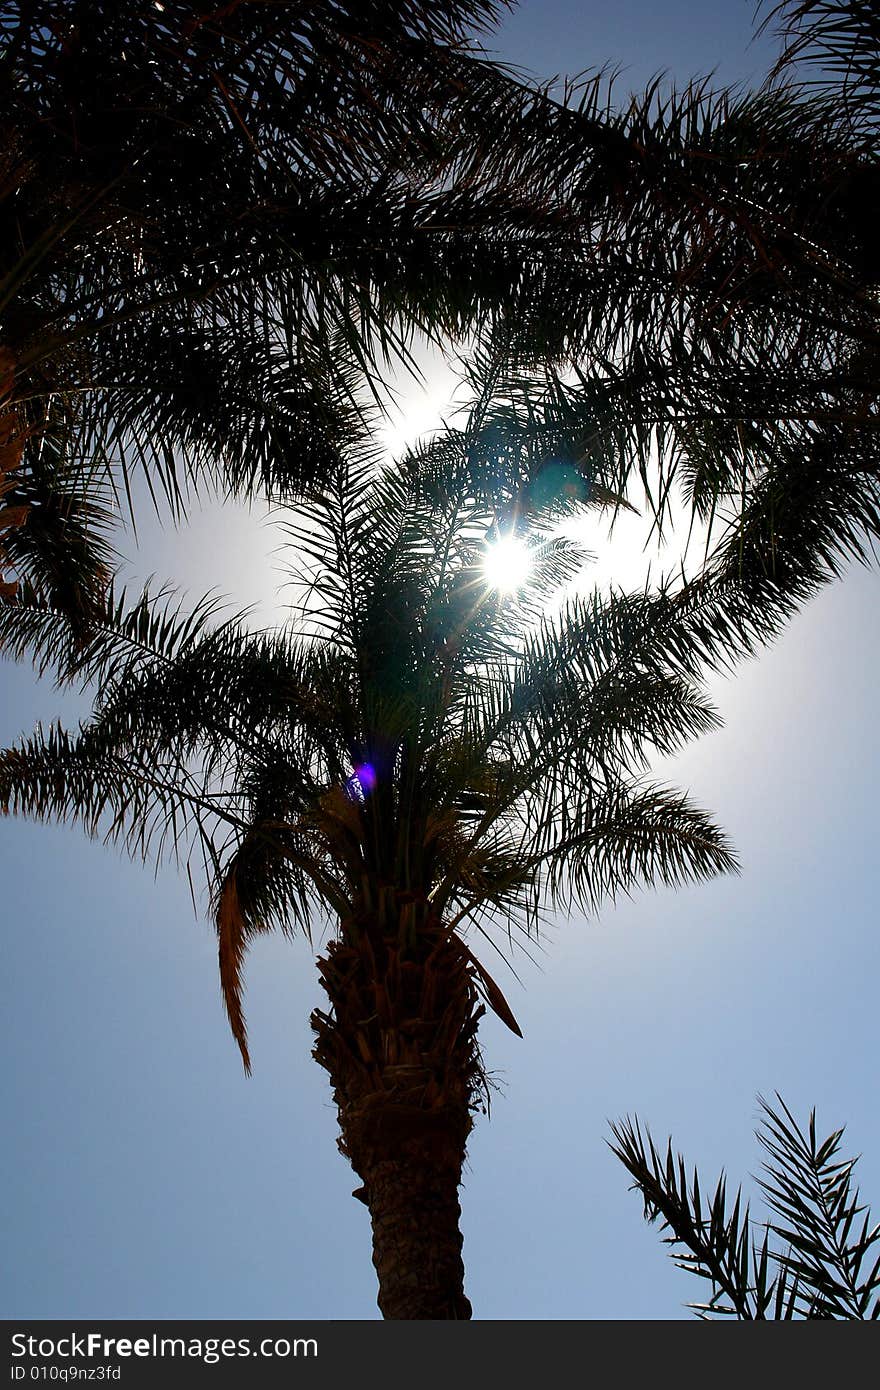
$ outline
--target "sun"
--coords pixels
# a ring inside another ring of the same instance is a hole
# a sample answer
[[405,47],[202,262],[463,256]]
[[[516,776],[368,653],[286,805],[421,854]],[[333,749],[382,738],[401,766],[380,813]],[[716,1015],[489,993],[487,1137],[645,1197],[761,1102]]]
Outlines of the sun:
[[487,583],[504,594],[513,594],[520,590],[528,581],[532,566],[532,554],[526,542],[514,534],[503,535],[487,546],[483,564],[484,573]]

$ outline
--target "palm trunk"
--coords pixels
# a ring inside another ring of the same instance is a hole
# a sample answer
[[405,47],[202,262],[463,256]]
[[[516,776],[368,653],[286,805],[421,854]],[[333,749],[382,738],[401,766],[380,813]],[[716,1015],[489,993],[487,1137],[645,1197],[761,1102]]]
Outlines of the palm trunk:
[[[419,1112],[405,1117],[393,1105],[379,1106],[374,1118],[380,1129],[364,1154],[362,1145],[358,1163],[351,1159],[363,1182],[363,1191],[356,1192],[370,1209],[373,1239],[373,1261],[379,1281],[378,1305],[385,1319],[470,1319],[472,1307],[465,1295],[458,1194],[465,1143],[457,1143],[440,1116],[440,1125],[426,1122]],[[351,1150],[351,1123],[343,1131],[341,1148]]]
[[371,1211],[374,1262],[379,1281],[378,1305],[386,1319],[469,1319],[472,1307],[465,1296],[458,1192],[473,1109],[485,1085],[475,1034],[481,1013],[467,958],[459,943],[436,923],[420,929],[416,943],[406,950],[368,925],[347,924],[319,963],[321,979],[333,1008],[329,1015],[316,1010],[312,1020],[317,1039],[313,1055],[330,1074],[341,1130],[339,1145],[363,1183],[354,1193]]

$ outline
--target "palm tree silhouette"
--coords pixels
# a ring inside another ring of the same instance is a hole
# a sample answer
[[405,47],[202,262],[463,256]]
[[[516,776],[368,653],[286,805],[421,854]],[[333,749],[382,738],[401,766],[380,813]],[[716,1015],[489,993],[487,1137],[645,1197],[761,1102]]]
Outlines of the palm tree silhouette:
[[534,468],[531,524],[518,538],[531,549],[532,577],[518,592],[502,593],[485,576],[487,537],[517,527],[516,509],[491,512],[474,487],[474,450],[500,447],[489,416],[479,409],[468,425],[378,471],[369,449],[355,450],[290,519],[291,579],[300,586],[293,620],[278,629],[250,631],[243,617],[221,620],[211,600],[187,612],[169,596],[110,599],[84,645],[53,606],[26,592],[0,612],[0,638],[7,649],[96,689],[93,716],[73,732],[39,729],[0,758],[0,801],[10,812],[79,822],[147,859],[186,845],[204,864],[216,924],[224,1005],[246,1067],[250,1062],[242,1001],[242,962],[253,937],[273,929],[311,934],[322,915],[333,927],[317,963],[328,1005],[314,1012],[315,1058],[328,1071],[340,1121],[340,1146],[360,1179],[356,1193],[370,1208],[381,1311],[386,1318],[466,1318],[458,1195],[468,1133],[488,1093],[477,1028],[486,1007],[519,1033],[511,1008],[472,944],[475,936],[505,947],[537,930],[545,903],[594,909],[639,882],[674,884],[730,870],[735,862],[721,832],[685,795],[645,780],[650,752],[668,753],[717,722],[697,686],[700,615],[659,593],[563,595],[584,556],[552,533],[551,521],[573,492],[558,464]]

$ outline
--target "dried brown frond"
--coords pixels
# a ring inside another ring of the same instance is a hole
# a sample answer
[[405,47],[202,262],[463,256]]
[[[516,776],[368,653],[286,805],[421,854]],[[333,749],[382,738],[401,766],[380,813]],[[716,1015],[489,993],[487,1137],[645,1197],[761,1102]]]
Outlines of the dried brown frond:
[[241,910],[234,867],[227,877],[220,892],[216,915],[216,923],[219,945],[219,964],[221,985],[225,1007],[233,1035],[239,1048],[246,1073],[250,1075],[251,1065],[247,1041],[247,1033],[242,1004],[242,968],[250,931]]

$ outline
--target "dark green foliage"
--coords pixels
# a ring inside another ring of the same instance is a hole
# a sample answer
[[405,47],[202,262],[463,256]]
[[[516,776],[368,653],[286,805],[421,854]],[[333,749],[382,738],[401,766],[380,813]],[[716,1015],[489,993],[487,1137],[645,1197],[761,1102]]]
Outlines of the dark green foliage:
[[[625,497],[645,493],[660,526],[669,525],[679,502],[708,535],[708,582],[753,605],[768,632],[852,559],[867,560],[880,530],[880,482],[877,468],[878,278],[876,229],[880,198],[876,140],[865,133],[877,104],[877,23],[873,5],[785,3],[773,15],[795,41],[796,55],[761,92],[715,91],[703,80],[678,90],[655,84],[643,95],[616,105],[615,87],[600,74],[572,86],[563,104],[526,90],[508,93],[508,119],[484,152],[488,167],[515,174],[560,222],[559,236],[542,263],[543,276],[528,278],[493,344],[498,359],[545,371],[554,362],[558,409],[577,419],[584,453],[602,461],[604,484]],[[802,65],[813,58],[826,74],[817,88],[802,81]]]
[[[38,434],[48,432],[70,469],[144,465],[153,486],[179,508],[184,480],[207,475],[232,489],[288,497],[334,470],[354,435],[363,433],[364,374],[403,352],[414,325],[435,336],[479,329],[483,359],[505,375],[544,376],[573,456],[559,461],[622,499],[637,476],[661,525],[678,496],[711,534],[709,583],[762,611],[753,622],[767,633],[852,557],[865,558],[878,527],[876,224],[880,190],[875,144],[855,117],[876,105],[876,21],[861,0],[792,2],[772,10],[791,46],[775,80],[760,92],[713,91],[706,81],[670,91],[658,84],[622,105],[601,75],[572,86],[561,104],[479,58],[465,37],[497,13],[492,4],[384,6],[242,0],[207,17],[186,1],[98,3],[0,4],[6,156],[0,211],[4,342],[16,363],[19,408],[33,426],[28,467],[38,470]],[[816,89],[800,78],[805,62],[824,76]],[[97,554],[82,575],[87,591],[101,570]]]
[[[62,489],[43,512],[43,545],[21,538],[23,573],[38,581],[39,560],[54,552],[44,584],[59,601],[60,549],[72,542],[64,576],[72,619],[81,618],[101,577],[101,503],[91,521],[94,554],[85,553],[65,499],[78,494],[78,521],[86,518],[87,485],[107,475],[127,490],[132,470],[144,467],[150,488],[179,510],[189,484],[205,475],[222,488],[285,497],[338,465],[341,448],[359,429],[365,374],[401,354],[416,325],[430,334],[458,333],[489,312],[521,273],[519,255],[500,235],[501,205],[482,208],[476,185],[456,193],[454,174],[467,141],[469,103],[484,104],[492,87],[507,80],[476,56],[469,36],[498,14],[495,3],[332,4],[325,0],[240,0],[211,12],[189,1],[3,0],[0,13],[0,339],[15,385],[4,405],[26,433],[24,491]],[[47,473],[41,445],[45,438],[55,461]]]
[[777,1109],[760,1100],[762,1119],[756,1136],[766,1156],[759,1185],[772,1214],[768,1222],[756,1224],[738,1188],[730,1206],[723,1173],[711,1197],[702,1189],[696,1170],[689,1182],[683,1158],[674,1154],[670,1140],[664,1157],[635,1118],[612,1126],[612,1150],[628,1170],[644,1198],[646,1220],[660,1222],[676,1265],[710,1282],[713,1294],[707,1303],[689,1304],[701,1318],[732,1317],[742,1320],[803,1319],[863,1320],[880,1318],[880,1224],[871,1226],[870,1214],[851,1183],[856,1159],[840,1158],[841,1129],[818,1141],[814,1110],[804,1132],[779,1095]]

